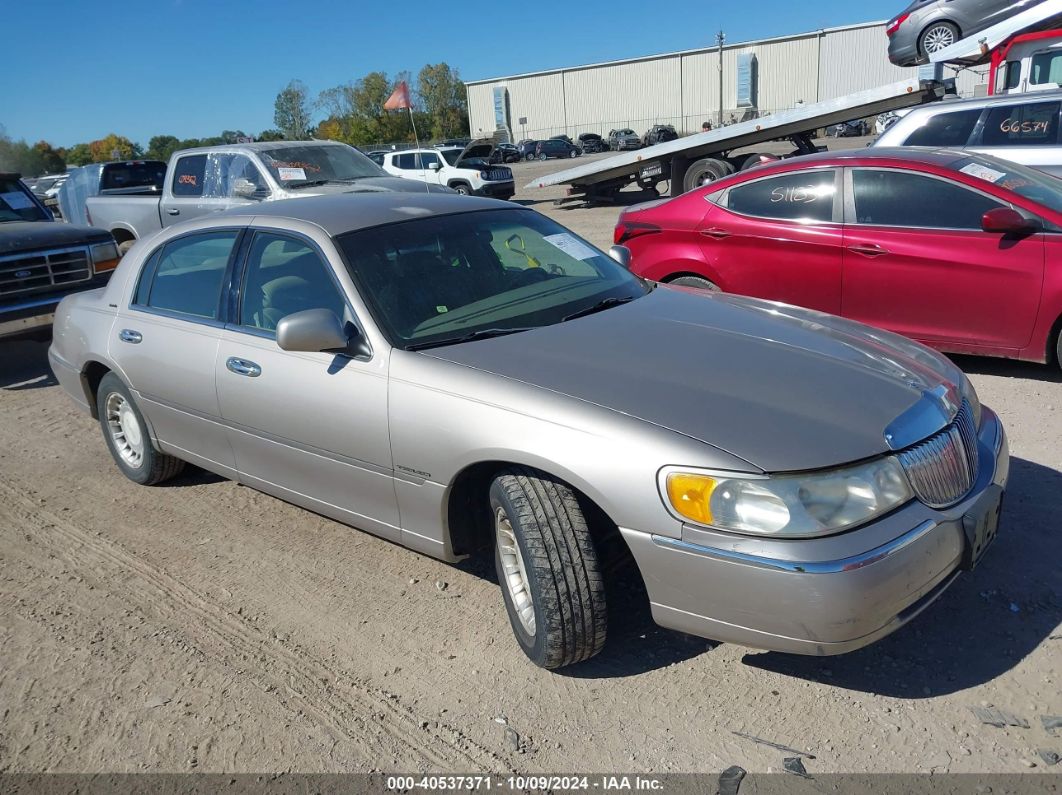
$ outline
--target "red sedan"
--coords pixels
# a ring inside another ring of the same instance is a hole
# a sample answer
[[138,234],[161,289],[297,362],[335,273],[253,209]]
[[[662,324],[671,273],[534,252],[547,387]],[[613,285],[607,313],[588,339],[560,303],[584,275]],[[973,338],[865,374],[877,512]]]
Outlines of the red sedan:
[[613,239],[631,250],[631,271],[654,281],[744,294],[820,310],[897,332],[943,351],[1008,357],[1040,362],[1062,360],[1062,180],[989,156],[942,150],[882,149],[824,153],[786,160],[730,176],[673,199],[633,206],[621,214]]

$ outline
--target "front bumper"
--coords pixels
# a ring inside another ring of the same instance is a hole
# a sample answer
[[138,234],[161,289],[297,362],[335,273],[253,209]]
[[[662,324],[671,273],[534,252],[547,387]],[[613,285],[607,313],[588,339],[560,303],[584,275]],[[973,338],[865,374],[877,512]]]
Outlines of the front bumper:
[[485,183],[479,188],[473,191],[473,194],[477,196],[508,200],[515,194],[515,181],[505,181],[503,182],[491,182]]
[[966,543],[963,519],[1002,491],[1009,475],[1009,450],[1005,432],[996,414],[985,408],[979,435],[980,470],[975,488],[962,502],[943,510],[932,509],[917,500],[858,529],[823,538],[791,540],[757,539],[684,526],[681,540],[628,529],[621,530],[637,562],[648,590],[654,619],[660,625],[696,635],[750,647],[808,655],[835,655],[858,649],[893,632],[931,604],[959,574]]
[[630,141],[618,141],[616,147],[617,151],[634,150],[642,148],[641,140],[636,141],[632,140]]

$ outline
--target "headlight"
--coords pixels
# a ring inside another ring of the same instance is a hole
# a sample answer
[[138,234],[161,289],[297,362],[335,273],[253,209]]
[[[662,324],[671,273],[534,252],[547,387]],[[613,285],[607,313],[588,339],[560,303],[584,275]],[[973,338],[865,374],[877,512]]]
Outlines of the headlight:
[[119,258],[115,242],[107,242],[98,244],[92,245],[90,250],[93,263],[94,271],[98,273],[112,270],[117,266]]
[[866,522],[911,500],[913,493],[900,464],[890,456],[866,463],[825,472],[765,477],[737,477],[678,470],[665,471],[662,484],[666,499],[677,514],[690,521],[732,532],[792,538],[825,535]]
[[970,405],[972,410],[976,429],[981,427],[982,407],[978,396],[974,387],[966,375],[962,373],[962,381],[960,385],[960,394]]

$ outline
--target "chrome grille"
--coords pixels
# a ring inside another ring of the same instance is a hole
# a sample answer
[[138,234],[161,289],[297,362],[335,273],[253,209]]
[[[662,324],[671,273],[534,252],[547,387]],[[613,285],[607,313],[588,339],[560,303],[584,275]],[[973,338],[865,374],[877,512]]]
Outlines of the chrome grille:
[[940,508],[953,504],[970,492],[976,480],[978,469],[977,434],[971,407],[964,400],[960,410],[951,424],[933,436],[899,453],[898,457],[917,496],[926,504],[935,508]]
[[6,256],[0,257],[0,296],[13,295],[57,287],[88,280],[93,275],[87,247],[74,247]]

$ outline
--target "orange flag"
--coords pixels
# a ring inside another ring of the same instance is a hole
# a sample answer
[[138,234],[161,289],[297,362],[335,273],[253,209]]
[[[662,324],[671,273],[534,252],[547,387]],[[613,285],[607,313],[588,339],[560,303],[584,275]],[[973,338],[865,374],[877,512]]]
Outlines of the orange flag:
[[411,105],[408,86],[406,81],[400,81],[398,85],[383,106],[384,110],[389,110],[410,109]]

